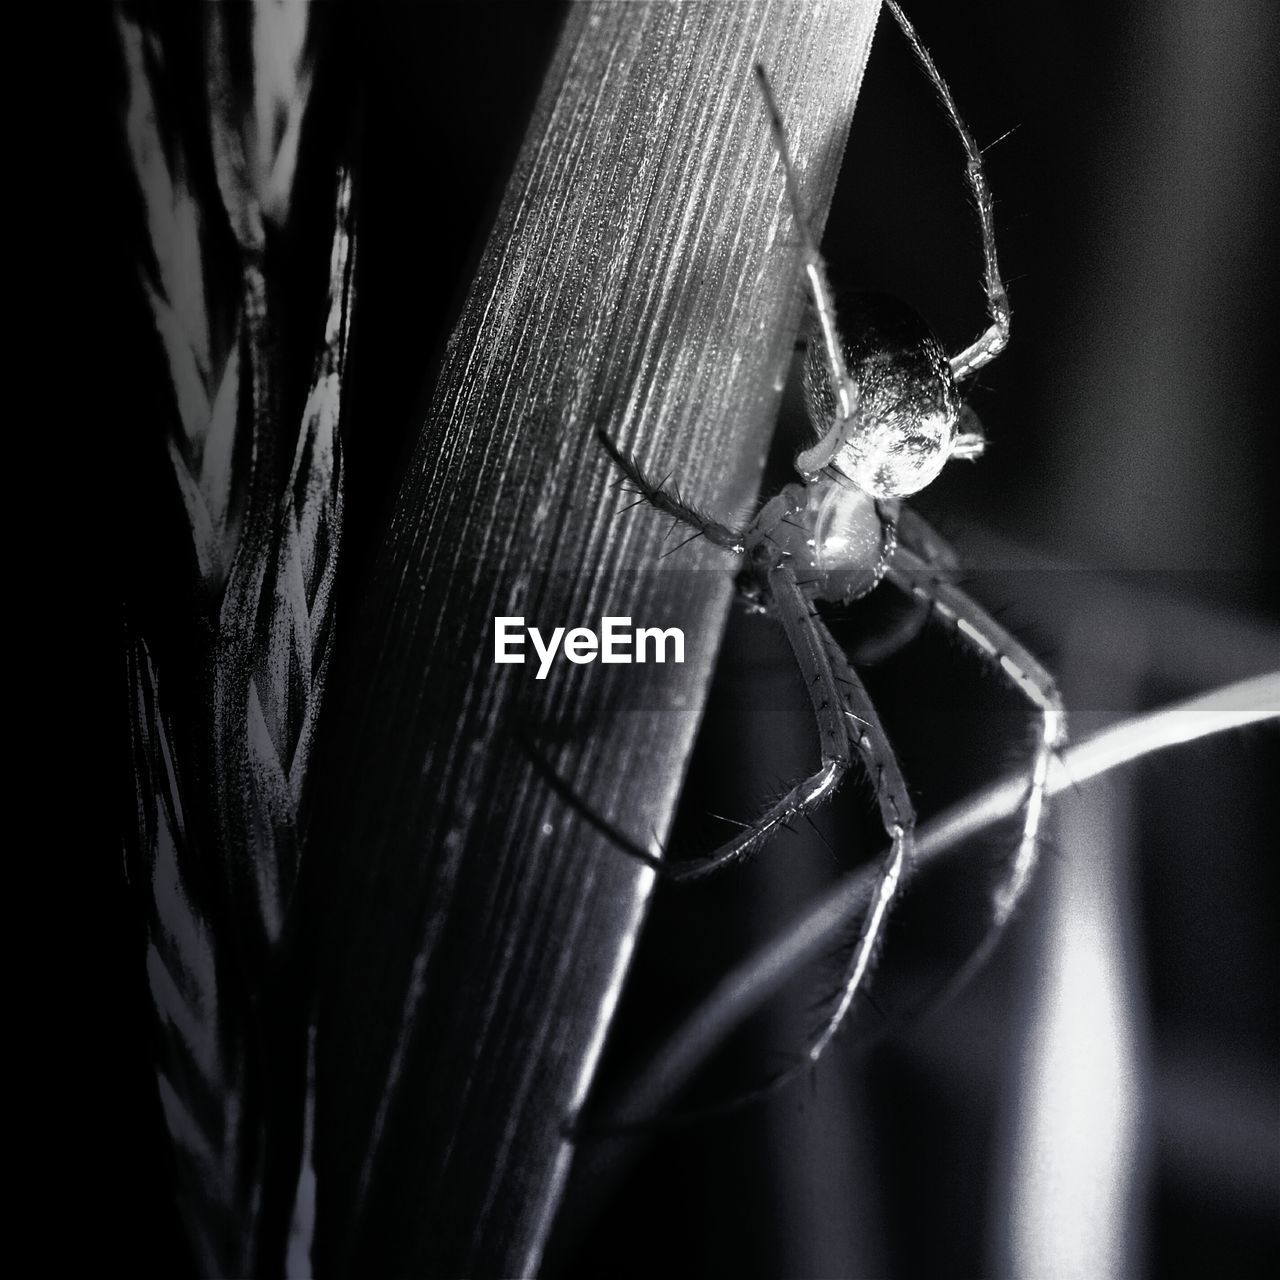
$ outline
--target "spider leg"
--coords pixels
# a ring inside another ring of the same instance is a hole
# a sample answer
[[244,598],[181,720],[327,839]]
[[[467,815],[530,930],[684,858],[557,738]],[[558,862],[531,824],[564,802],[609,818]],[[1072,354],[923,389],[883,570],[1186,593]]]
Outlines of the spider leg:
[[858,399],[858,388],[848,371],[836,320],[832,289],[827,278],[825,265],[813,236],[789,149],[784,124],[763,65],[756,64],[755,71],[762,92],[775,144],[783,167],[786,190],[799,236],[805,279],[820,335],[830,383],[837,405],[836,421],[823,440],[797,457],[797,465],[803,474],[816,474],[826,465],[841,437],[840,427],[854,414]]
[[844,701],[850,743],[858,750],[873,784],[883,826],[891,844],[881,867],[859,935],[841,975],[840,996],[826,1020],[808,1041],[802,1066],[814,1064],[838,1031],[871,968],[888,913],[904,871],[911,865],[914,843],[915,813],[898,762],[869,695],[821,618],[814,616],[811,623],[824,640],[833,672]]
[[858,752],[873,783],[890,849],[880,869],[870,906],[851,954],[841,974],[838,997],[830,1013],[806,1043],[802,1062],[770,1084],[776,1088],[805,1066],[815,1063],[840,1028],[870,969],[887,914],[912,853],[915,816],[904,779],[871,699],[786,564],[769,571],[770,600],[790,641],[810,693],[822,741],[823,768],[793,790],[739,836],[690,869],[673,871],[676,878],[697,878],[745,856],[770,837],[780,825],[816,806],[833,790],[850,764],[850,748]]
[[1010,329],[1010,309],[1006,292],[997,264],[992,195],[986,179],[981,152],[959,113],[951,92],[934,61],[896,0],[884,1],[901,28],[917,60],[934,85],[935,90],[964,148],[967,159],[967,176],[978,214],[984,262],[984,281],[990,325],[978,339],[950,360],[951,370],[956,382],[961,381],[996,357],[1007,345]]
[[1013,685],[1041,715],[1041,729],[1032,764],[1028,796],[1018,850],[1006,877],[994,895],[992,925],[978,955],[984,955],[1013,912],[1026,889],[1036,863],[1045,792],[1052,756],[1065,740],[1065,710],[1053,678],[1034,656],[961,589],[947,581],[940,569],[902,545],[887,576],[901,590],[931,605],[934,612],[949,625],[963,642],[999,667]]
[[[808,681],[823,740],[824,770],[832,762],[847,765],[850,749],[857,751],[873,784],[883,826],[890,841],[861,929],[840,975],[837,999],[819,1027],[808,1037],[800,1061],[778,1074],[760,1089],[742,1096],[743,1101],[773,1093],[817,1061],[839,1030],[869,974],[887,916],[903,875],[911,861],[914,842],[915,814],[900,767],[869,695],[835,640],[798,585],[791,569],[785,565],[770,572],[772,599]],[[772,811],[736,842],[753,846],[770,834],[763,824],[774,816]],[[741,854],[731,845],[705,861],[719,865]],[[708,864],[701,873],[715,869]]]
[[929,565],[931,569],[944,573],[954,573],[960,570],[962,561],[947,541],[917,512],[905,503],[898,506],[896,518],[899,545]]
[[683,500],[677,489],[668,486],[667,481],[657,482],[647,475],[634,456],[621,451],[601,427],[595,433],[608,454],[630,483],[640,499],[678,521],[692,527],[711,542],[729,551],[739,554],[744,550],[744,534],[725,525]]
[[832,666],[830,638],[800,588],[792,570],[784,564],[768,572],[769,600],[785,631],[803,675],[818,724],[823,759],[819,770],[799,783],[748,826],[712,854],[666,868],[673,880],[697,880],[749,856],[794,818],[808,813],[833,793],[850,765],[849,732],[846,724],[845,703]]

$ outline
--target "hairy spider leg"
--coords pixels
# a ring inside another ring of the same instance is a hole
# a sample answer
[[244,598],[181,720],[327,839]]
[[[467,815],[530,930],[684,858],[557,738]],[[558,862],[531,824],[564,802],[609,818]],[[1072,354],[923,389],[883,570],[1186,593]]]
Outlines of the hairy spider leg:
[[743,553],[745,535],[716,520],[682,499],[678,489],[669,486],[667,481],[657,482],[647,475],[634,456],[620,451],[602,427],[597,429],[596,434],[602,446],[632,485],[632,491],[638,495],[638,501],[643,501],[697,531],[694,536],[704,536],[712,543],[736,554]]
[[846,705],[833,670],[828,644],[817,628],[808,603],[792,571],[785,563],[770,570],[767,577],[769,607],[781,622],[803,676],[818,724],[821,747],[821,768],[796,785],[740,833],[711,854],[671,867],[668,875],[675,880],[696,880],[749,856],[788,823],[823,803],[835,790],[851,764],[850,734],[846,719]]
[[796,459],[802,473],[817,473],[828,462],[840,437],[839,426],[853,416],[858,400],[858,387],[848,372],[841,339],[837,328],[833,295],[826,273],[825,265],[813,236],[790,152],[785,129],[768,77],[763,66],[757,63],[754,69],[763,95],[771,129],[784,173],[785,186],[799,237],[806,284],[821,335],[828,376],[838,404],[837,420],[822,441]]
[[710,873],[758,848],[777,828],[823,801],[834,790],[851,763],[851,751],[857,751],[873,785],[882,823],[891,841],[857,938],[841,974],[837,1000],[823,1022],[805,1044],[802,1061],[768,1083],[766,1091],[781,1087],[799,1071],[815,1063],[841,1027],[869,973],[891,904],[912,854],[915,814],[899,765],[870,697],[810,600],[804,595],[790,566],[784,563],[768,572],[769,601],[790,642],[810,695],[822,743],[822,766],[734,840],[690,870],[675,869],[675,878],[693,878]]
[[840,995],[827,1020],[806,1046],[805,1063],[814,1064],[838,1031],[870,971],[887,916],[902,877],[911,865],[914,845],[915,813],[898,762],[868,693],[820,616],[808,605],[807,625],[819,634],[843,700],[850,744],[858,751],[873,785],[883,825],[891,845],[882,863],[861,930],[840,978]]
[[900,546],[887,577],[901,590],[929,603],[934,613],[949,625],[966,645],[997,666],[1041,716],[1041,727],[1032,763],[1028,796],[1018,850],[1005,878],[993,897],[992,922],[979,954],[985,956],[1025,892],[1036,863],[1046,788],[1052,757],[1065,740],[1065,710],[1053,678],[1034,656],[966,593],[939,574],[937,567]]
[[959,112],[950,89],[929,52],[896,0],[884,0],[903,32],[917,60],[929,78],[964,148],[967,159],[967,176],[976,206],[981,235],[989,326],[977,340],[950,360],[952,374],[957,382],[962,381],[996,357],[1008,344],[1010,329],[1010,306],[997,263],[992,194],[986,179],[981,152]]
[[[830,713],[832,703],[838,703],[845,751],[857,751],[873,784],[881,819],[890,843],[857,938],[840,975],[837,998],[829,1014],[806,1041],[801,1058],[761,1086],[738,1095],[726,1106],[733,1109],[774,1094],[816,1063],[839,1030],[870,973],[889,912],[903,876],[911,864],[914,845],[915,814],[900,767],[869,695],[820,616],[799,586],[791,569],[784,564],[771,572],[769,582],[775,610],[787,631],[812,691],[824,687],[825,693],[812,699],[823,731],[824,752],[834,748],[835,729]],[[725,1109],[717,1106],[709,1114]]]
[[823,340],[831,381],[839,402],[841,419],[852,416],[857,400],[857,387],[847,372],[842,345],[836,323],[833,296],[826,274],[825,265],[813,236],[808,216],[800,192],[798,179],[791,157],[785,129],[767,74],[762,64],[757,63],[754,69],[762,91],[771,128],[784,172],[785,185],[799,237],[805,276]]

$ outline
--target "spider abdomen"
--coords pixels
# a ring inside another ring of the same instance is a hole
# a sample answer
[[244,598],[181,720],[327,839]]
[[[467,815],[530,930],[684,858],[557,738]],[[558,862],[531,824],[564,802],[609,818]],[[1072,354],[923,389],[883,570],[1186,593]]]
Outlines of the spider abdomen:
[[[924,487],[938,475],[955,445],[960,397],[945,350],[915,309],[889,295],[868,293],[852,296],[842,307],[842,320],[853,337],[844,346],[848,372],[858,388],[854,413],[840,425],[840,441],[829,463],[874,498],[904,497]],[[821,341],[814,335],[810,339],[804,365],[803,386],[809,417],[821,436],[838,424],[837,398]]]

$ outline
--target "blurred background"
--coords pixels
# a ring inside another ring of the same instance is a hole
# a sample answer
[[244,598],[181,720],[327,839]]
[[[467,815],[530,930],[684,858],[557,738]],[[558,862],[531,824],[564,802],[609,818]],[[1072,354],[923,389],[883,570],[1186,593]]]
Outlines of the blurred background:
[[[1037,886],[989,966],[957,1000],[920,1013],[977,938],[992,881],[1014,838],[999,832],[912,887],[889,929],[872,1000],[814,1076],[764,1105],[721,1119],[645,1133],[624,1152],[603,1202],[571,1193],[548,1269],[564,1275],[878,1276],[1271,1274],[1280,1258],[1276,732],[1267,729],[1181,749],[1059,802]],[[915,0],[907,7],[986,154],[1014,320],[1010,349],[981,375],[969,399],[988,429],[987,457],[951,467],[917,504],[959,548],[970,589],[1060,674],[1075,738],[1131,713],[1280,665],[1280,584],[1275,567],[1277,111],[1280,16],[1270,0],[1122,0],[1111,5]],[[349,586],[358,585],[408,427],[416,422],[484,242],[564,13],[561,4],[416,6],[387,2],[335,11],[350,108],[365,113],[360,378],[347,447]],[[888,14],[874,45],[824,246],[837,288],[885,290],[915,304],[953,351],[981,329],[980,254],[957,142]],[[608,1046],[596,1096],[604,1099],[735,959],[774,934],[834,875],[880,848],[869,792],[853,782],[816,822],[735,873],[658,894]],[[87,981],[85,1038],[100,1046],[89,1097],[106,1136],[77,1168],[99,1188],[94,1255],[132,1257],[141,1272],[172,1273],[176,1249],[150,1082],[125,1047],[146,1035],[121,946],[104,921],[123,908],[111,858],[95,847],[89,884],[103,904],[84,945],[103,960]],[[726,835],[712,814],[749,818],[773,789],[812,767],[818,745],[794,664],[776,627],[734,610],[673,841],[677,853],[706,851]],[[866,676],[926,818],[1024,759],[1031,729],[1025,705],[932,627]],[[800,1042],[830,973],[818,965],[728,1045],[683,1104],[711,1103],[768,1077]],[[128,261],[112,252],[126,215],[107,198],[86,233],[107,297],[133,287]],[[82,45],[96,99],[111,100],[110,23],[87,20]],[[84,171],[116,183],[111,115],[83,120]],[[783,484],[805,423],[795,390],[788,393],[767,484]],[[879,598],[832,621],[853,652],[893,611]],[[103,333],[100,360],[117,383],[140,318],[125,316]],[[103,492],[130,492],[132,452],[112,445]]]

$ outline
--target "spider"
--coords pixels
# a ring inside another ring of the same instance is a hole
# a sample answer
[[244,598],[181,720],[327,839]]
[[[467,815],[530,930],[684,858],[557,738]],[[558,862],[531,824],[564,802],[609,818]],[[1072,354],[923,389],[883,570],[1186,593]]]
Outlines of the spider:
[[806,286],[812,308],[802,377],[806,409],[819,439],[794,459],[800,478],[766,501],[745,529],[731,527],[688,504],[668,481],[656,482],[600,429],[599,440],[641,500],[740,559],[737,587],[750,606],[779,620],[810,692],[821,745],[821,765],[713,854],[665,868],[670,879],[696,879],[745,859],[787,824],[828,800],[857,758],[873,784],[889,847],[830,1012],[807,1039],[800,1067],[816,1061],[838,1030],[870,970],[888,912],[912,857],[915,816],[907,786],[879,717],[859,677],[816,609],[816,601],[849,603],[884,583],[926,604],[966,646],[997,667],[1040,715],[1018,849],[994,894],[987,938],[992,942],[1020,900],[1034,869],[1050,758],[1065,737],[1065,715],[1053,678],[1028,650],[947,577],[957,561],[940,536],[902,501],[934,480],[950,457],[975,458],[984,450],[980,424],[962,405],[958,385],[1001,353],[1010,337],[1010,309],[996,260],[991,197],[980,154],[937,67],[897,2],[884,0],[937,93],[964,148],[981,233],[989,325],[977,340],[950,358],[921,317],[905,304],[883,295],[862,295],[846,311],[856,322],[851,343],[842,343],[822,258],[811,236],[781,117],[763,66],[755,66],[799,237]]

